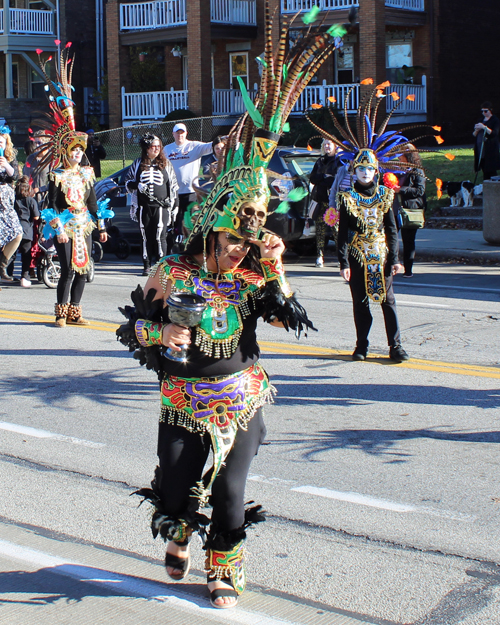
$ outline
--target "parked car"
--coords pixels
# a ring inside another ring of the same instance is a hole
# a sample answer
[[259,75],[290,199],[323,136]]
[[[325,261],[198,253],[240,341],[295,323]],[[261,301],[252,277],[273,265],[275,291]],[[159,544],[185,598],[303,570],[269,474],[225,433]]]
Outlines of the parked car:
[[[272,195],[268,209],[270,214],[266,223],[267,228],[277,233],[285,242],[287,247],[298,253],[312,252],[314,248],[315,233],[313,224],[308,235],[304,237],[303,232],[310,202],[310,190],[309,175],[320,154],[318,150],[280,146],[276,150],[268,166],[268,177]],[[130,219],[130,197],[125,190],[125,180],[128,169],[127,167],[96,183],[95,188],[97,199],[111,198],[109,207],[116,213],[110,225],[119,231],[119,236],[125,238],[131,246],[138,246],[142,244],[141,234],[137,223]],[[303,187],[308,192],[302,200],[290,203],[287,213],[272,213],[280,203],[287,200],[289,192],[296,187]],[[273,173],[280,177],[273,177]]]

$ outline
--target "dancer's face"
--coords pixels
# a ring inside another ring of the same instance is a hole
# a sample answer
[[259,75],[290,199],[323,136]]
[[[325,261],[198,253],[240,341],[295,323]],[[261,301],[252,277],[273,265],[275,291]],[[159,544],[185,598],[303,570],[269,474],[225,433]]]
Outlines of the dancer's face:
[[241,263],[248,253],[251,244],[247,241],[241,238],[236,237],[225,232],[219,232],[215,241],[213,253],[214,259],[217,256],[220,273],[231,271],[237,268]]
[[363,185],[369,185],[373,180],[376,174],[376,168],[369,166],[358,166],[355,170],[355,175],[358,181]]
[[77,146],[69,151],[68,159],[71,167],[76,167],[80,164],[84,154],[84,150],[82,146]]

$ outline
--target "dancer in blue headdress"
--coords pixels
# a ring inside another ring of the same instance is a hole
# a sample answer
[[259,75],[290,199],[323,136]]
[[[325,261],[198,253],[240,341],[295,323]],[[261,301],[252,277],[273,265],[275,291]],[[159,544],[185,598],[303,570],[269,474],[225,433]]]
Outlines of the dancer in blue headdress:
[[[372,322],[369,301],[379,303],[383,311],[390,358],[396,362],[402,362],[410,358],[402,346],[393,287],[393,276],[402,269],[398,256],[398,236],[394,213],[392,207],[395,192],[399,190],[397,177],[393,174],[408,171],[414,167],[410,163],[397,160],[402,156],[416,150],[413,144],[417,139],[408,140],[402,133],[413,128],[422,128],[421,124],[406,128],[401,131],[387,130],[388,122],[401,101],[396,93],[390,94],[394,99],[399,100],[376,131],[375,126],[378,109],[385,98],[384,90],[390,83],[376,86],[362,101],[357,111],[355,129],[350,126],[347,113],[350,91],[346,97],[344,106],[345,128],[340,124],[331,110],[331,116],[336,130],[340,138],[328,133],[309,120],[322,137],[335,143],[342,151],[341,160],[348,165],[354,181],[350,189],[337,193],[337,207],[339,211],[338,243],[337,247],[341,275],[350,284],[357,341],[352,360],[363,361],[367,358],[369,342],[368,337]],[[443,140],[434,134],[429,136],[435,136],[439,144]],[[372,84],[371,78],[361,84]],[[379,183],[383,174],[383,184]]]

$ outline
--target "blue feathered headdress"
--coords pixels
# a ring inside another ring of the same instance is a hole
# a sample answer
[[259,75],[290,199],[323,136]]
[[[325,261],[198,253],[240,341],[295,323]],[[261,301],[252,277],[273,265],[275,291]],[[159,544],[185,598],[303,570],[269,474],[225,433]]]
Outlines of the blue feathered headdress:
[[[330,134],[312,121],[306,112],[307,119],[323,138],[331,141],[342,151],[339,157],[342,162],[354,164],[360,153],[364,150],[371,150],[378,161],[379,171],[386,172],[401,173],[415,168],[414,164],[397,160],[402,156],[417,152],[414,142],[427,137],[434,137],[439,144],[443,142],[442,138],[434,133],[425,134],[413,139],[406,138],[406,132],[413,129],[429,129],[437,132],[439,127],[433,127],[423,124],[417,124],[406,127],[400,130],[387,130],[388,123],[402,101],[395,92],[388,94],[398,101],[376,130],[376,120],[379,107],[386,97],[384,90],[391,85],[387,82],[373,88],[371,92],[362,99],[356,113],[355,128],[351,126],[348,117],[348,105],[353,87],[347,93],[344,103],[344,110],[345,128],[340,124],[331,107],[328,109],[338,136]],[[372,79],[366,79],[360,84],[373,84]],[[415,99],[410,94],[407,99]],[[321,108],[318,104],[312,108]]]

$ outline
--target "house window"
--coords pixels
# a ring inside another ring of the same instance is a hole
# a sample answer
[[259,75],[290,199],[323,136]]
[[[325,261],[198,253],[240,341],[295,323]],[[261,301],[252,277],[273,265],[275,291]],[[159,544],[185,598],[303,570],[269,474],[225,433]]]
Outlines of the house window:
[[336,52],[336,84],[352,84],[354,81],[354,46],[350,45],[345,45]]
[[229,54],[230,60],[230,69],[231,87],[234,89],[239,89],[239,84],[237,77],[241,77],[246,87],[248,88],[248,52],[237,52]]
[[[31,87],[31,98],[36,99],[45,99],[46,95],[45,88],[45,81],[39,73],[33,69],[31,69],[31,81],[30,79]],[[49,64],[46,65],[46,71],[50,69]],[[49,74],[50,77],[50,71]]]
[[405,77],[406,75],[405,68],[410,68],[413,66],[412,47],[412,42],[391,42],[386,45],[386,56],[387,78],[390,82],[398,84],[406,82]]

